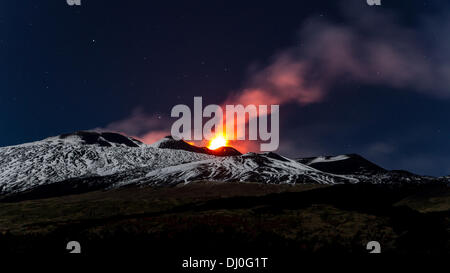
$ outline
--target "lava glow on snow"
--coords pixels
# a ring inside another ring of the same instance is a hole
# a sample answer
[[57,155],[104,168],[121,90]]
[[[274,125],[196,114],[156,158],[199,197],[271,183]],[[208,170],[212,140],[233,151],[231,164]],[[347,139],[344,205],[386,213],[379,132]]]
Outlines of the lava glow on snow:
[[226,146],[228,142],[223,135],[218,135],[210,141],[208,148],[212,150],[214,150],[221,147]]

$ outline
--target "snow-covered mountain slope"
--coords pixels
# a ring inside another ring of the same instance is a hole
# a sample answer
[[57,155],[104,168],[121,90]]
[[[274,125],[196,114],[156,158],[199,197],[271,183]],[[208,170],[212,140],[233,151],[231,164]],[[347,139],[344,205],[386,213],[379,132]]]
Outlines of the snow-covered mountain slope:
[[52,142],[82,144],[102,146],[103,147],[135,147],[146,146],[145,144],[138,140],[134,138],[122,135],[122,134],[110,132],[81,131],[72,133],[59,135],[59,136],[47,138],[43,141]]
[[440,178],[418,175],[407,171],[399,170],[387,170],[356,154],[346,154],[348,155],[326,156],[303,158],[296,159],[296,161],[324,172],[335,174],[344,175],[350,178],[354,178],[362,182],[376,184],[417,183],[438,182],[446,182],[450,181],[444,177]]
[[66,134],[26,144],[0,148],[0,195],[8,195],[32,191],[70,191],[76,188],[94,189],[105,188],[113,188],[136,184],[168,185],[198,180],[227,181],[241,181],[271,183],[356,183],[356,179],[325,173],[295,161],[272,153],[264,154],[241,154],[233,148],[219,149],[212,151],[218,155],[209,154],[211,150],[195,146],[166,137],[152,145],[146,145],[135,139],[115,133],[77,132],[72,134]]
[[230,147],[213,151],[188,144],[183,141],[176,141],[167,137],[152,145],[147,145],[135,139],[116,133],[76,132],[25,144],[0,148],[0,199],[17,195],[34,194],[38,192],[40,196],[60,195],[84,191],[115,188],[136,185],[171,185],[201,180],[233,182],[238,181],[268,183],[312,183],[329,184],[365,182],[370,183],[421,183],[431,181],[448,181],[448,178],[439,178],[425,177],[402,171],[387,171],[359,156],[351,155],[302,159],[292,160],[273,153],[260,154],[250,153],[242,155],[237,151]]
[[119,134],[109,133],[105,139],[103,134],[91,132],[79,132],[74,134],[48,138],[44,140],[20,145],[0,148],[0,194],[24,191],[31,188],[43,185],[62,181],[73,178],[111,175],[138,168],[155,169],[184,163],[214,158],[210,155],[179,150],[168,150],[151,147]]
[[359,155],[355,154],[347,154],[349,155],[327,156],[314,157],[306,158],[301,158],[296,160],[301,163],[302,163],[319,170],[336,174],[349,174],[356,175],[360,174],[369,175],[386,172],[386,170],[371,162]]
[[168,184],[204,180],[213,181],[236,182],[285,183],[313,183],[326,184],[349,183],[358,183],[357,179],[322,172],[292,160],[273,153],[260,154],[250,153],[239,156],[221,157],[188,163],[150,171],[142,178],[131,181],[131,183],[142,184]]

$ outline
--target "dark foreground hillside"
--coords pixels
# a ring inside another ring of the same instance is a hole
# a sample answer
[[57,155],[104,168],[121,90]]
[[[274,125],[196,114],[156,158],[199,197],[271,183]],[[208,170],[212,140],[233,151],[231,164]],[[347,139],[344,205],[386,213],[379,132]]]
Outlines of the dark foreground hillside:
[[127,254],[144,255],[156,261],[168,260],[174,268],[180,266],[183,257],[201,256],[269,256],[275,261],[285,256],[301,257],[310,254],[367,255],[366,244],[370,241],[380,241],[383,255],[435,254],[450,255],[450,191],[448,186],[438,184],[415,186],[381,186],[366,184],[326,186],[314,185],[268,185],[252,183],[221,183],[200,182],[168,188],[131,188],[107,191],[100,191],[54,198],[5,203],[0,203],[0,254],[27,254],[31,253],[48,254],[67,254],[66,245],[68,241],[79,241],[82,247],[82,255]]

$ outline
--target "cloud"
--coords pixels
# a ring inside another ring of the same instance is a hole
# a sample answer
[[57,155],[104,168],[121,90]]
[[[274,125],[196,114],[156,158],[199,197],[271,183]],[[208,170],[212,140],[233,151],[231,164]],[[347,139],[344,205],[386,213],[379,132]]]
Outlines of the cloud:
[[145,143],[150,144],[170,134],[170,123],[168,119],[160,113],[150,114],[145,113],[142,108],[138,107],[132,111],[131,115],[121,120],[115,121],[110,123],[104,127],[100,128],[96,128],[93,130],[102,131],[113,131],[123,133],[135,137],[139,139]]
[[[267,65],[258,67],[252,70],[244,86],[230,95],[222,104],[296,104],[304,106],[322,102],[333,92],[340,92],[341,88],[334,88],[344,83],[351,83],[367,85],[380,85],[395,89],[408,90],[446,99],[450,97],[450,39],[447,34],[450,30],[450,15],[444,14],[424,17],[420,24],[412,28],[401,23],[398,16],[385,9],[363,8],[354,8],[347,1],[341,13],[345,20],[337,22],[319,17],[312,17],[306,20],[299,30],[297,42],[290,47],[279,50],[269,61]],[[149,143],[169,133],[171,122],[168,118],[159,119],[153,115],[145,114],[142,109],[136,109],[128,118],[109,124],[105,129],[118,131],[139,137]],[[288,132],[287,128],[282,129],[280,151],[291,154],[299,152],[310,155],[330,152],[323,147],[325,143],[318,143],[317,137],[300,137],[304,132]],[[377,157],[396,152],[393,147],[385,143],[375,143],[368,148],[360,146],[362,152]],[[245,151],[251,151],[257,146],[250,142],[235,142]],[[317,132],[321,128],[333,126],[331,124],[322,124],[310,130]],[[314,136],[319,134],[309,133]]]
[[[260,68],[251,75],[246,87],[230,96],[229,102],[248,104],[280,104],[292,102],[304,105],[323,101],[334,86],[344,82],[351,82],[363,84],[383,85],[396,88],[407,88],[415,91],[446,98],[450,97],[450,56],[447,51],[450,46],[450,39],[442,40],[442,43],[432,43],[429,38],[431,33],[445,37],[450,29],[450,21],[448,16],[430,18],[424,23],[413,30],[400,24],[388,10],[377,12],[365,9],[351,10],[344,8],[343,13],[347,18],[347,23],[339,23],[317,18],[311,18],[305,22],[299,33],[298,43],[277,53],[268,66]],[[442,27],[436,29],[437,24]]]
[[143,142],[149,144],[153,143],[157,141],[166,136],[170,135],[169,131],[161,130],[159,131],[151,131],[147,133],[141,137],[137,137]]
[[[299,30],[297,43],[274,54],[268,65],[253,69],[245,86],[228,97],[226,104],[295,104],[302,106],[323,102],[333,92],[341,92],[344,88],[336,88],[342,84],[387,86],[390,90],[407,90],[424,94],[432,97],[446,99],[450,98],[450,39],[446,33],[450,32],[450,14],[444,14],[425,17],[413,28],[404,25],[399,22],[400,16],[392,13],[387,9],[383,10],[354,8],[347,3],[341,10],[345,23],[326,20],[321,17],[312,17],[306,20]],[[284,127],[279,152],[290,155],[294,154],[311,155],[329,152],[312,137],[299,139],[299,136],[305,137],[305,132],[290,132]],[[360,146],[361,152],[375,158],[385,157],[396,152],[394,145],[386,143],[372,143],[369,148]],[[318,127],[323,127],[328,125],[322,124]]]

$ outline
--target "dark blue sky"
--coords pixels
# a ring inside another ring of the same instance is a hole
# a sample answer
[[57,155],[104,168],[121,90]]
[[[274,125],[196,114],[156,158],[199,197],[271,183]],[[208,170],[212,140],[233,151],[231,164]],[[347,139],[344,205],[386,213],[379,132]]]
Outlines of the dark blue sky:
[[[446,1],[382,1],[382,7],[370,7],[362,0],[348,1],[348,6],[357,5],[357,9],[345,8],[333,1],[173,1],[106,1],[82,0],[81,7],[69,7],[65,0],[25,1],[0,1],[0,146],[14,145],[77,130],[97,128],[124,128],[116,125],[136,114],[140,117],[167,116],[172,106],[179,103],[192,104],[193,96],[203,96],[206,103],[221,104],[232,92],[236,92],[248,85],[255,69],[260,70],[272,63],[276,54],[297,46],[301,49],[309,36],[301,33],[311,18],[319,18],[334,26],[359,27],[353,17],[371,18],[360,13],[376,11],[391,16],[392,24],[387,27],[382,22],[372,21],[376,39],[388,39],[401,33],[407,33],[400,38],[412,45],[405,56],[414,59],[419,51],[431,66],[421,66],[414,79],[426,75],[430,69],[444,71],[450,61],[450,51],[448,38],[443,35],[450,9]],[[325,154],[358,153],[388,169],[404,169],[423,174],[438,175],[450,175],[450,114],[449,85],[440,81],[440,77],[429,77],[423,81],[402,78],[402,71],[390,71],[380,82],[363,76],[355,79],[354,71],[340,81],[326,77],[326,96],[321,101],[305,105],[286,103],[281,106],[281,154],[295,157]],[[361,33],[357,41],[372,41],[374,33]],[[141,136],[149,125],[141,131],[122,129],[126,133]],[[420,46],[416,46],[411,36],[419,36]],[[328,71],[320,60],[318,71]],[[402,28],[391,32],[390,26]]]

